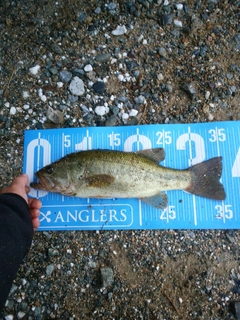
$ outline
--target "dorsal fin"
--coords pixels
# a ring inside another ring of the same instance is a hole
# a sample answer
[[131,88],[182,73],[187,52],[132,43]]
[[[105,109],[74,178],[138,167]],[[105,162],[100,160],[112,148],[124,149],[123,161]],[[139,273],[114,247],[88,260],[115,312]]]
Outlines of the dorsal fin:
[[156,163],[158,164],[165,159],[165,152],[163,148],[155,148],[151,149],[147,149],[138,151],[136,153],[150,159]]

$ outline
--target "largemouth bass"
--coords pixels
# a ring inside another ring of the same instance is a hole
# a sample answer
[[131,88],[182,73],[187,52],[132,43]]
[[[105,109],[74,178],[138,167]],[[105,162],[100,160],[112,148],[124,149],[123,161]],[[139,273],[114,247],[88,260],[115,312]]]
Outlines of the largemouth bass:
[[161,191],[182,189],[188,192],[199,196],[213,199],[222,200],[226,197],[223,185],[219,182],[222,172],[222,157],[216,157],[195,165],[185,170],[177,170],[170,168],[164,167],[158,164],[165,158],[164,148],[157,148],[132,152],[127,152],[104,150],[96,150],[82,151],[70,154],[36,172],[39,183],[30,183],[31,187],[41,190],[50,191],[64,195],[85,198],[139,198],[144,202],[156,208],[161,209],[166,208],[168,200],[166,195]]

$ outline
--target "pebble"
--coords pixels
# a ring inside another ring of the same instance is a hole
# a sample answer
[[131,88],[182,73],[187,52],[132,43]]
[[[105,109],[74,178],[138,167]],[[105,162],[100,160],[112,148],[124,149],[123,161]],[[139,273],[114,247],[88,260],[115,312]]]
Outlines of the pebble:
[[17,315],[18,319],[21,319],[27,314],[21,311],[19,311]]
[[16,108],[12,106],[10,109],[10,113],[11,115],[15,115],[17,110]]
[[172,14],[165,14],[161,16],[163,17],[162,18],[161,21],[162,19],[162,24],[163,26],[167,25],[171,25],[173,21],[174,15]]
[[210,91],[206,91],[205,94],[205,99],[208,100],[210,96]]
[[101,8],[99,7],[97,7],[94,11],[95,14],[100,14],[101,12]]
[[57,54],[61,55],[60,54],[62,53],[62,49],[58,44],[54,43],[52,43],[51,46],[51,50]]
[[106,268],[101,268],[100,271],[101,275],[101,279],[102,287],[105,288],[109,287],[113,283],[114,279],[113,272],[112,268],[108,267],[104,267]]
[[46,102],[47,98],[46,95],[43,94],[43,90],[41,88],[38,90],[38,94],[40,98],[43,102]]
[[197,94],[197,90],[194,83],[192,82],[190,83],[185,83],[182,85],[182,89],[187,93],[188,93],[191,98],[193,99]]
[[75,76],[72,80],[69,86],[69,88],[70,92],[74,95],[79,96],[83,95],[85,93],[84,84],[82,80],[77,76]]
[[51,121],[56,124],[63,124],[64,120],[63,116],[61,112],[62,111],[52,109],[49,105],[48,107],[47,112],[47,118]]
[[230,309],[235,316],[237,320],[240,320],[240,301],[231,301],[229,305]]
[[183,10],[183,4],[179,3],[180,4],[176,4],[177,11],[178,10],[180,11]]
[[121,26],[117,26],[117,28],[112,31],[112,34],[116,36],[122,35],[126,33],[127,31],[127,27],[126,29],[125,25]]
[[102,116],[108,113],[109,111],[109,107],[105,106],[97,106],[94,111],[95,111],[96,114],[100,116]]
[[113,114],[114,115],[112,115],[109,117],[108,118],[106,121],[105,126],[115,126],[118,120],[118,117],[117,116]]
[[134,109],[131,109],[129,113],[130,118],[131,117],[135,117],[138,113],[138,110]]
[[95,60],[98,62],[104,62],[110,59],[111,55],[110,53],[103,53],[105,54],[100,54],[95,57]]
[[91,72],[93,70],[92,65],[88,64],[84,67],[84,71],[87,72]]
[[71,80],[72,76],[72,73],[66,70],[63,70],[59,72],[59,76],[62,82],[67,83]]
[[36,65],[36,66],[29,68],[30,73],[34,75],[37,75],[39,73],[40,69],[40,65]]
[[93,89],[96,93],[101,94],[103,94],[105,90],[105,83],[102,81],[98,81],[93,84]]
[[146,100],[144,96],[142,95],[139,96],[134,98],[134,102],[137,104],[145,104],[146,102]]
[[178,27],[182,27],[182,22],[179,20],[175,19],[174,21],[174,25]]
[[160,47],[158,50],[159,55],[162,57],[167,58],[167,52],[165,48],[164,47]]
[[46,273],[47,275],[51,275],[54,270],[54,264],[51,264],[47,266],[46,269]]

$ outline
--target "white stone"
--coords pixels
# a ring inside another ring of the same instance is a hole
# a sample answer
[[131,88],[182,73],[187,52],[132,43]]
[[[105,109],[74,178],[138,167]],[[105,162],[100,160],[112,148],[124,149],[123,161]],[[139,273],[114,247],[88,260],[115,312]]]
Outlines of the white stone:
[[63,86],[63,82],[57,82],[57,86],[58,88],[62,88]]
[[177,11],[178,10],[183,10],[183,4],[179,3],[180,4],[176,4]]
[[22,108],[25,110],[29,109],[31,107],[27,104],[24,104]]
[[210,91],[206,91],[205,94],[205,99],[208,100],[210,96]]
[[69,86],[69,88],[70,92],[74,95],[80,96],[84,94],[85,92],[84,84],[82,80],[79,77],[75,76],[72,80]]
[[212,114],[210,113],[209,112],[208,119],[210,121],[212,121],[214,118]]
[[123,113],[122,116],[122,120],[127,120],[129,118],[129,114],[125,113]]
[[89,72],[93,70],[92,66],[89,64],[87,64],[84,68],[85,73],[86,72]]
[[23,94],[22,95],[24,99],[28,98],[30,95],[28,91],[23,91]]
[[16,109],[15,107],[11,107],[10,109],[10,113],[11,115],[15,115],[17,110]]
[[179,20],[175,19],[174,22],[175,26],[180,27],[182,27],[182,22]]
[[131,117],[135,117],[138,113],[138,110],[134,109],[131,109],[129,113],[130,118]]
[[40,69],[40,67],[41,66],[37,65],[31,68],[29,68],[30,73],[34,75],[37,75]]
[[164,78],[162,73],[158,73],[160,74],[157,74],[157,77],[159,81],[163,80]]
[[148,44],[147,43],[147,40],[145,38],[142,43],[144,45]]
[[141,42],[144,37],[142,34],[138,37],[137,41],[138,39],[138,42]]
[[19,311],[17,315],[18,319],[22,319],[25,315],[25,313],[21,311]]
[[120,81],[124,81],[124,77],[121,73],[120,75],[119,73],[118,78]]
[[109,111],[109,107],[105,106],[97,106],[95,109],[95,113],[100,116],[102,116],[108,113]]
[[127,31],[126,27],[125,26],[125,25],[121,26],[117,26],[117,28],[112,31],[112,34],[118,36],[118,35],[122,35],[126,33]]

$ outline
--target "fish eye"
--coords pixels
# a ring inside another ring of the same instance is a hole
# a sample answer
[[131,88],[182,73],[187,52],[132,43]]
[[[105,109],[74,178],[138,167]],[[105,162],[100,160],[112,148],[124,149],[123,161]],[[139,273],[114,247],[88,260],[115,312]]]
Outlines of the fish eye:
[[48,174],[54,173],[53,172],[54,170],[52,166],[48,166],[46,169]]

